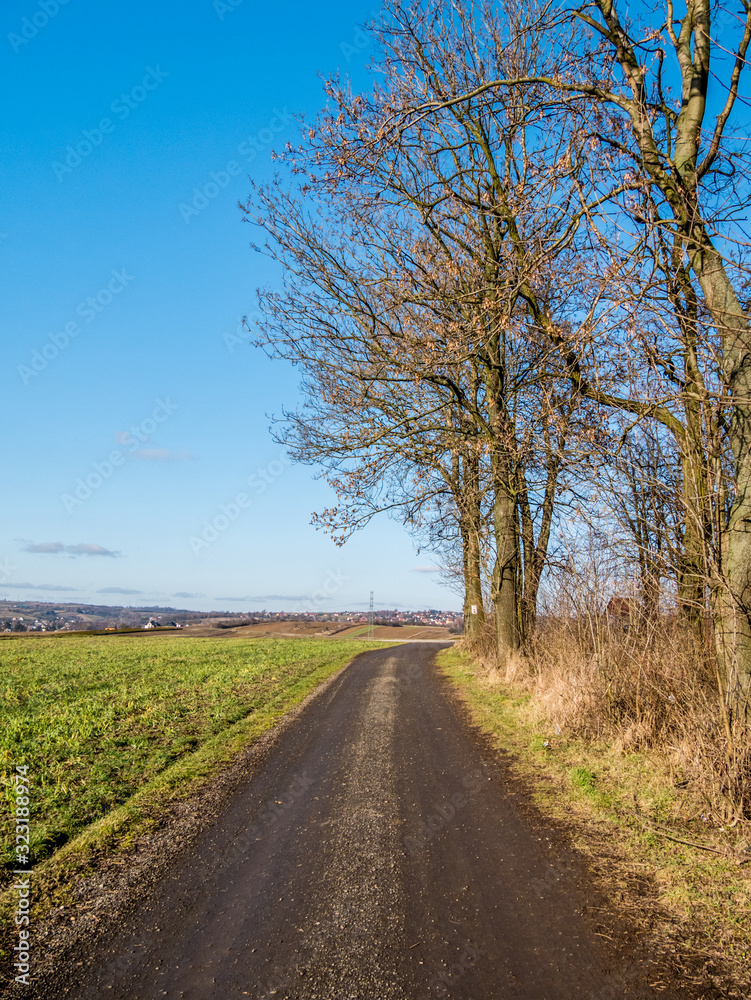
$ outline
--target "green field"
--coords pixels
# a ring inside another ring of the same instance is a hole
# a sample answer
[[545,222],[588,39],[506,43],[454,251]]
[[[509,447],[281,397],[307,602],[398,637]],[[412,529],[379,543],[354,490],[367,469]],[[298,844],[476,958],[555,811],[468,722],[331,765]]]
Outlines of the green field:
[[0,643],[0,766],[4,795],[0,864],[5,885],[15,864],[11,788],[16,765],[29,767],[31,855],[33,864],[43,861],[97,822],[100,829],[97,851],[109,837],[109,847],[156,823],[158,811],[169,801],[187,796],[317,685],[364,649],[373,648],[366,643],[312,639],[272,639],[108,636],[22,639]]

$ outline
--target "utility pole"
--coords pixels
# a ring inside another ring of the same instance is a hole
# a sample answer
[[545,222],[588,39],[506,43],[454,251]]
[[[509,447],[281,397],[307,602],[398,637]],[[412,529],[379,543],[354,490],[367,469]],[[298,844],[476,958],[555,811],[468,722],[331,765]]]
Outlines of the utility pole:
[[374,592],[371,590],[370,595],[369,609],[368,616],[368,639],[373,640],[374,618]]

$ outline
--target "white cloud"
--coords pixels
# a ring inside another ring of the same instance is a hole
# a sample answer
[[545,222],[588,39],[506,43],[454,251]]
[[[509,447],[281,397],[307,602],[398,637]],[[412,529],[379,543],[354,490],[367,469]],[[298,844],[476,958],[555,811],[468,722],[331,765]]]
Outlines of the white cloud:
[[46,542],[42,543],[27,543],[23,551],[36,554],[59,554],[97,556],[104,556],[115,557],[119,556],[121,552],[110,550],[98,544],[80,543],[72,545],[65,545],[60,542]]

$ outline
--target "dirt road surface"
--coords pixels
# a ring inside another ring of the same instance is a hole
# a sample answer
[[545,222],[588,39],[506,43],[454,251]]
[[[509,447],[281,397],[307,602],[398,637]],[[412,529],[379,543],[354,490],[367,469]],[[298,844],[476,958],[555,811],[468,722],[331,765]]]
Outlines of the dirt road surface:
[[254,773],[152,891],[132,907],[117,928],[89,943],[84,953],[45,987],[45,995],[83,1000],[178,1000],[271,1000],[429,1000],[440,997],[470,1000],[607,1000],[617,997],[671,997],[650,987],[659,972],[598,934],[580,863],[555,846],[551,831],[531,825],[509,792],[504,774],[462,719],[433,663],[437,647],[422,643],[379,650],[362,655],[343,671],[280,737],[264,767]]

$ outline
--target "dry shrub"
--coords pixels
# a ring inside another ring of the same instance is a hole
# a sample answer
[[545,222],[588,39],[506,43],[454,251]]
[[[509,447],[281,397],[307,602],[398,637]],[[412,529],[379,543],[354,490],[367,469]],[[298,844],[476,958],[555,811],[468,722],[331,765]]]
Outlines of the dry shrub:
[[[548,594],[534,634],[523,653],[500,665],[497,658],[494,623],[490,614],[481,634],[471,642],[466,636],[459,644],[479,663],[484,682],[490,686],[512,685],[531,694],[530,714],[551,723],[557,730],[590,739],[604,739],[623,752],[647,750],[661,754],[688,783],[702,812],[725,824],[751,817],[751,745],[748,732],[739,724],[731,724],[724,709],[710,634],[702,644],[670,613],[646,619],[636,598],[630,597],[627,615],[606,613],[608,596],[613,594],[613,574],[605,556],[589,560],[587,574],[579,573]],[[621,594],[628,592],[622,579],[617,583]]]
[[628,620],[591,609],[584,614],[548,616],[540,621],[528,654],[531,670],[525,684],[532,694],[534,711],[564,731],[584,737],[609,739],[622,751],[649,749],[669,754],[701,800],[705,810],[724,823],[751,816],[751,749],[747,732],[739,725],[731,727],[723,707],[713,655],[708,645],[699,645],[673,616],[661,616],[651,623],[633,615]]
[[531,668],[530,662],[526,656],[520,652],[518,652],[508,657],[502,669],[496,668],[499,677],[506,684],[522,684],[526,683],[529,677]]
[[495,625],[492,613],[485,618],[482,625],[476,632],[475,636],[471,638],[465,632],[464,636],[455,643],[455,648],[462,650],[470,654],[486,676],[497,669],[496,648],[496,634]]
[[498,661],[495,624],[492,615],[489,615],[481,628],[473,638],[465,635],[455,643],[455,648],[470,654],[474,662],[480,669],[480,678],[485,685],[492,687],[524,684],[530,673],[530,665],[528,659],[521,651],[511,656],[502,664]]

